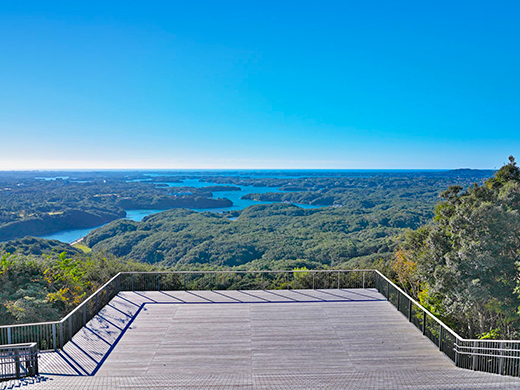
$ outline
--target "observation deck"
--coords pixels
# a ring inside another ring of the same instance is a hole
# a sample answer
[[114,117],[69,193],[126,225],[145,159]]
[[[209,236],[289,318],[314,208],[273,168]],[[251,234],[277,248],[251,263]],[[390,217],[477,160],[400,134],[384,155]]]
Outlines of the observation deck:
[[38,377],[0,382],[0,389],[28,388],[61,390],[86,389],[426,389],[520,389],[520,379],[512,377],[457,368],[447,356],[382,294],[373,288],[359,288],[227,290],[120,291],[67,342],[59,349],[40,352]]

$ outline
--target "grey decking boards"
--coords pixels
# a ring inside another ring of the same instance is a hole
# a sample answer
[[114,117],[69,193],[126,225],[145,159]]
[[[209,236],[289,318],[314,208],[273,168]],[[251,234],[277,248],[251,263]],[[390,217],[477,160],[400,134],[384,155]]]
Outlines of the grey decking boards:
[[134,372],[140,375],[195,374],[218,374],[229,373],[242,375],[283,373],[312,374],[379,370],[441,368],[452,369],[453,365],[425,338],[390,305],[383,301],[369,302],[345,302],[245,304],[177,305],[150,305],[145,312],[141,313],[100,369],[97,375],[111,375],[115,372]]
[[390,389],[411,388],[446,389],[471,388],[520,388],[520,383],[517,379],[456,369],[446,357],[375,290],[276,290],[272,291],[224,291],[126,292],[120,294],[59,353],[44,353],[41,360],[41,370],[47,380],[28,386],[47,389],[174,388],[204,389],[209,388],[279,388]]

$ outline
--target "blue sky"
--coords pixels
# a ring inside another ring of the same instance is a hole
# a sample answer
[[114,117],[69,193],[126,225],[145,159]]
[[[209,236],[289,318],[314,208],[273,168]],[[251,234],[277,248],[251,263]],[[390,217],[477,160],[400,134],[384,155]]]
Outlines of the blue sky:
[[520,159],[520,30],[518,1],[276,1],[45,1],[1,2],[0,12],[0,169],[195,168],[438,169],[467,167],[492,168],[501,166],[511,153]]

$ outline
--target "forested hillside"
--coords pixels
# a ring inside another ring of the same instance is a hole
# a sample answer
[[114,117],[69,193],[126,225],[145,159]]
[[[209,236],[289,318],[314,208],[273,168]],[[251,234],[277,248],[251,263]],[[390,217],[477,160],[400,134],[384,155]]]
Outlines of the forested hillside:
[[45,254],[0,254],[0,325],[19,323],[26,323],[59,320],[110,278],[118,272],[130,270],[139,270],[143,271],[159,269],[148,265],[119,259],[114,256],[96,255],[78,255],[70,256],[64,252]]
[[451,185],[459,185],[465,187],[493,175],[491,171],[465,170],[454,170],[445,172],[387,172],[345,173],[341,176],[319,177],[306,177],[286,179],[265,179],[258,181],[245,181],[253,186],[278,186],[282,192],[254,193],[248,194],[243,198],[261,201],[290,202],[290,203],[346,207],[353,209],[361,209],[368,210],[377,206],[399,206],[411,208],[425,212],[431,212],[432,207],[438,200],[439,193]]
[[[251,193],[244,198],[285,203],[255,206],[220,214],[211,213],[201,214],[183,210],[172,210],[147,217],[142,222],[116,221],[92,232],[83,241],[95,251],[103,250],[128,259],[179,267],[209,264],[214,265],[233,266],[252,263],[272,268],[277,261],[301,261],[324,265],[354,267],[360,264],[369,265],[375,260],[391,260],[396,246],[396,238],[408,228],[417,228],[431,219],[440,192],[452,184],[467,186],[490,175],[490,171],[457,170],[445,172],[328,172],[324,173],[306,172],[304,176],[255,178],[242,175],[202,176],[199,180],[239,185],[280,188],[279,192]],[[333,206],[319,209],[303,209],[290,204],[295,203]]]
[[520,170],[512,156],[510,161],[482,185],[475,185],[465,190],[459,186],[452,186],[442,194],[444,200],[437,205],[432,223],[407,233],[405,241],[397,253],[394,268],[402,285],[435,313],[468,336],[489,338],[502,337],[520,338],[520,317],[519,313],[520,299],[519,271],[520,259]]
[[[17,175],[2,173],[0,177],[0,241],[32,235],[42,235],[62,230],[94,227],[126,216],[126,209],[166,209],[178,207],[206,208],[227,207],[233,204],[227,199],[214,199],[211,191],[200,189],[193,189],[189,192],[180,194],[172,194],[168,189],[146,181],[130,181],[131,175],[122,173],[114,175],[104,173],[87,176],[80,176],[83,180],[64,179],[59,177],[53,180],[44,180],[27,177],[24,172]],[[214,187],[214,191],[219,189]]]
[[395,246],[395,236],[406,227],[416,227],[426,220],[423,214],[396,207],[369,213],[362,210],[352,210],[345,208],[305,209],[289,204],[273,204],[248,207],[240,213],[237,220],[233,221],[222,215],[211,213],[202,213],[186,210],[170,210],[147,217],[141,222],[118,220],[94,231],[83,240],[94,252],[103,251],[126,258],[151,263],[160,263],[170,266],[187,266],[191,264],[207,264],[232,267],[256,261],[257,265],[276,268],[276,262],[288,260],[310,262],[320,265],[351,267],[369,263],[373,260],[382,258],[391,259]]

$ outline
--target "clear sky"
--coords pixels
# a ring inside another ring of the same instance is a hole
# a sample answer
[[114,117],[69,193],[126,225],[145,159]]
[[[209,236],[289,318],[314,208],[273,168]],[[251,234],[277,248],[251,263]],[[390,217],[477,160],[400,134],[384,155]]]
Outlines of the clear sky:
[[520,1],[452,1],[345,0],[341,1],[244,1],[108,1],[4,1],[0,2],[0,169],[179,168],[342,168],[353,169],[492,168],[501,166],[512,153],[520,160]]

